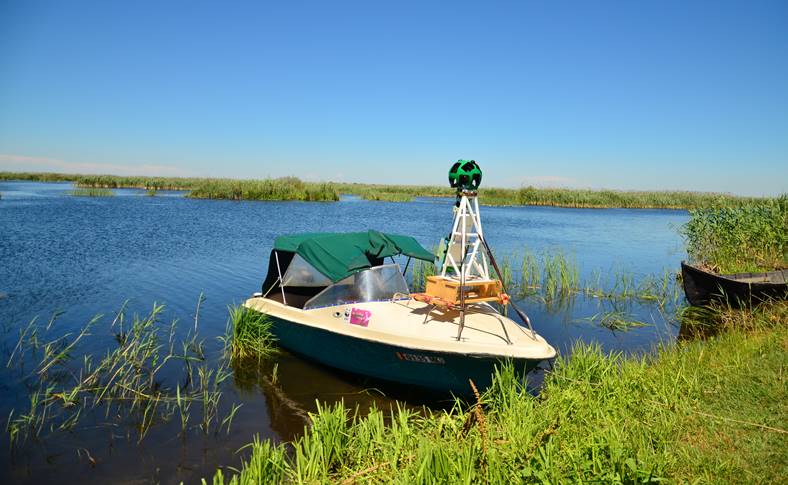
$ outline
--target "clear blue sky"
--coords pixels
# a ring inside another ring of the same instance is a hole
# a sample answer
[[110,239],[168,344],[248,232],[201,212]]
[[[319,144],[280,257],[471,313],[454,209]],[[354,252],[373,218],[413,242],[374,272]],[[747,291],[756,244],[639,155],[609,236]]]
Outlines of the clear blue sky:
[[250,2],[140,1],[52,2],[0,0],[0,170],[93,172],[240,177],[295,175],[314,180],[443,184],[452,159],[475,158],[485,171],[485,185],[516,187],[525,184],[633,189],[690,189],[755,194],[788,192],[788,1],[457,2]]

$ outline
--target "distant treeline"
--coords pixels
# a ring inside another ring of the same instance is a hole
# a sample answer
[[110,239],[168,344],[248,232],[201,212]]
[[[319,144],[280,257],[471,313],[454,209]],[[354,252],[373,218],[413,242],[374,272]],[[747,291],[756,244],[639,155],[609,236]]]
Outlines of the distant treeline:
[[[288,200],[331,201],[338,200],[340,194],[356,195],[368,200],[393,201],[403,202],[411,200],[415,197],[454,197],[454,190],[448,187],[431,186],[387,185],[330,182],[324,183],[306,182],[294,177],[270,179],[244,180],[208,178],[156,177],[100,175],[84,175],[49,173],[24,173],[0,172],[0,180],[26,180],[46,182],[68,181],[81,188],[134,188],[152,190],[179,190],[190,191],[186,196],[199,198],[245,200]],[[690,209],[717,206],[734,206],[763,199],[736,196],[729,194],[682,191],[625,191],[557,188],[537,188],[529,186],[517,189],[483,188],[479,191],[480,203],[487,205],[532,205],[583,208],[651,208]]]

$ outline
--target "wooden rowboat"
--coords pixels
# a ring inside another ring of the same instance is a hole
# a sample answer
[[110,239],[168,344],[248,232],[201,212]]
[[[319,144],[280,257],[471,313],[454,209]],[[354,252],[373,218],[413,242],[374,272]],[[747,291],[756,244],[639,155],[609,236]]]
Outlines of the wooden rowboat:
[[788,295],[788,270],[783,270],[755,273],[717,274],[682,261],[681,265],[685,294],[690,304],[696,306],[706,305],[713,301],[727,301],[733,306],[745,306],[769,299],[786,299]]

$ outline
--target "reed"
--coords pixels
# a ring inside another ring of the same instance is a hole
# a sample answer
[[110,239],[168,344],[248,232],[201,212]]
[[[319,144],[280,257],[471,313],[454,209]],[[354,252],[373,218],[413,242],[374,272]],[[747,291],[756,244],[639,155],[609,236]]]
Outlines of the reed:
[[788,316],[788,305],[783,302],[745,311],[746,316],[723,309],[724,318],[751,321],[751,331],[735,327],[713,340],[686,342],[677,347],[662,347],[655,356],[635,357],[604,353],[598,345],[576,344],[569,356],[558,358],[553,372],[546,375],[541,397],[531,395],[510,364],[497,370],[493,384],[472,406],[457,400],[451,409],[417,414],[398,407],[386,413],[374,408],[364,417],[340,403],[320,406],[299,440],[277,445],[257,439],[251,446],[251,456],[236,473],[216,472],[213,484],[292,483],[475,483],[574,482],[637,483],[664,481],[718,483],[736,482],[754,477],[767,482],[780,481],[786,456],[784,394],[786,384],[779,371],[784,365],[787,328],[782,324]]
[[436,269],[433,263],[415,259],[413,261],[412,274],[412,282],[411,287],[414,292],[424,291],[426,284],[427,278],[436,274]]
[[157,190],[153,188],[150,188],[146,190],[146,196],[152,197],[157,195]]
[[[40,326],[35,319],[23,330],[6,365],[28,375],[30,390],[29,406],[24,410],[12,411],[6,427],[12,446],[17,446],[32,438],[39,439],[58,432],[72,431],[88,415],[103,410],[110,426],[126,425],[136,432],[138,441],[143,440],[153,425],[168,422],[177,415],[184,433],[194,415],[199,419],[198,427],[205,433],[228,430],[239,405],[233,404],[225,415],[220,414],[221,386],[231,374],[225,359],[216,364],[206,358],[203,341],[194,333],[189,332],[183,340],[175,341],[177,320],[163,326],[159,318],[165,307],[156,304],[147,315],[127,318],[124,305],[109,325],[114,334],[116,345],[99,358],[83,350],[82,342],[89,338],[104,316],[96,316],[76,334],[50,336],[56,316],[45,326]],[[168,383],[164,375],[180,374],[177,382]]]
[[598,313],[586,319],[589,321],[595,323],[614,331],[625,331],[635,327],[641,327],[649,325],[638,320],[633,320],[631,315],[620,309],[615,308],[613,309]]
[[788,193],[778,198],[730,207],[714,207],[690,211],[690,219],[681,231],[686,241],[688,255],[691,261],[722,273],[754,272],[788,268]]
[[109,189],[97,188],[80,188],[72,190],[68,193],[73,196],[84,197],[111,197],[115,195],[113,191]]
[[286,177],[278,179],[246,180],[212,179],[199,181],[192,186],[188,196],[192,198],[245,200],[289,200],[312,201],[336,201],[340,199],[338,193],[332,184],[326,183],[314,183],[304,182],[294,177]]
[[227,336],[229,350],[231,358],[241,360],[254,359],[259,360],[276,352],[276,340],[271,331],[272,322],[268,316],[242,306],[230,306]]
[[[257,186],[265,181],[218,179],[165,177],[60,174],[52,173],[22,173],[0,172],[0,180],[29,180],[46,182],[61,181],[70,181],[84,187],[109,188],[133,188],[165,190],[199,190],[194,197],[232,199],[241,197],[256,200],[337,200],[339,193],[357,195],[368,200],[405,202],[417,197],[455,197],[455,192],[449,186],[423,186],[344,183],[303,183],[309,185],[309,189],[260,190]],[[719,206],[736,206],[746,203],[768,200],[727,194],[679,191],[628,191],[556,188],[537,188],[529,186],[516,189],[484,187],[479,192],[480,202],[486,205],[526,205],[583,208],[647,208],[690,209]],[[283,192],[290,195],[285,199],[270,195]]]

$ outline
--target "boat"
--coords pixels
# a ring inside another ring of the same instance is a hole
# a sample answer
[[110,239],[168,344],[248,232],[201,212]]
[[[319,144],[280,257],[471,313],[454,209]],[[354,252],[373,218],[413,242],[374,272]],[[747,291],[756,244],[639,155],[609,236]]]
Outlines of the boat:
[[[556,357],[556,350],[533,330],[525,314],[519,324],[498,311],[510,302],[499,279],[491,277],[487,262],[493,257],[482,235],[475,190],[482,175],[474,161],[473,173],[468,173],[459,185],[455,216],[440,274],[429,277],[424,292],[411,293],[404,276],[412,259],[434,264],[435,256],[410,236],[374,231],[339,233],[300,233],[276,237],[270,254],[268,272],[261,290],[243,303],[248,308],[267,315],[272,323],[272,331],[280,346],[293,353],[331,367],[374,378],[429,390],[468,396],[472,391],[470,380],[480,391],[490,386],[495,367],[505,361],[511,362],[522,377],[541,362]],[[406,259],[403,270],[395,258]]]
[[740,307],[770,299],[786,299],[788,295],[788,269],[767,272],[753,273],[719,274],[704,269],[683,260],[681,264],[684,290],[688,301],[692,306],[703,306],[715,301],[726,301],[733,306]]

